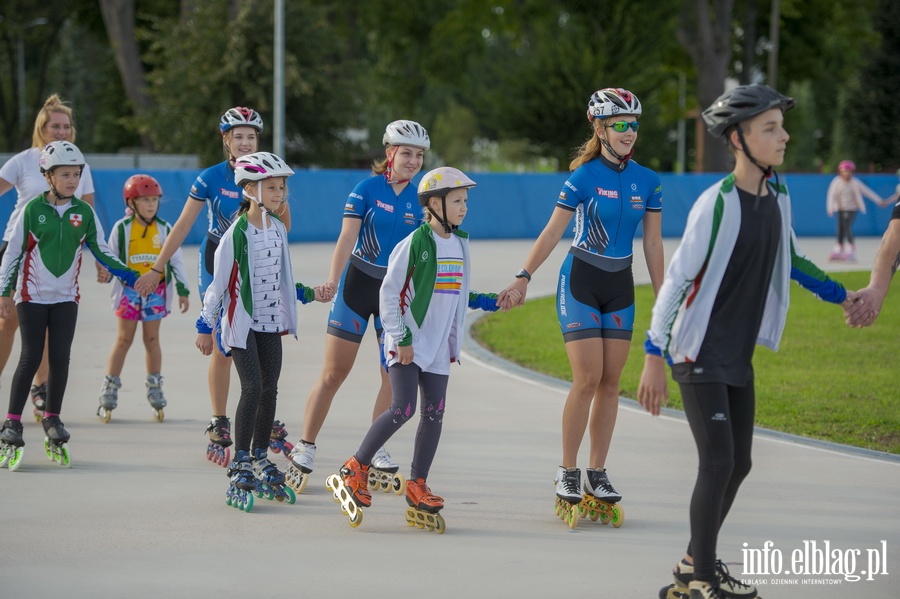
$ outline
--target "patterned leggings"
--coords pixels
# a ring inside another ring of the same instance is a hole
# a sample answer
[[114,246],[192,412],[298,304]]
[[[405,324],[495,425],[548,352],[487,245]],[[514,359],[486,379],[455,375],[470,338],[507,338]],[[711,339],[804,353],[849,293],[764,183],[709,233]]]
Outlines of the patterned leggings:
[[395,364],[390,367],[389,372],[393,393],[392,406],[374,421],[356,454],[357,460],[362,464],[370,464],[375,453],[409,420],[416,410],[418,391],[421,387],[422,397],[421,414],[415,442],[411,473],[411,480],[419,478],[426,479],[435,456],[441,435],[446,393],[449,376],[424,372],[415,363],[408,365]]
[[267,448],[275,415],[277,396],[277,387],[282,365],[282,342],[280,333],[264,333],[251,330],[248,334],[246,349],[232,348],[233,361],[241,382],[241,393],[235,417],[235,450],[247,451],[252,449]]

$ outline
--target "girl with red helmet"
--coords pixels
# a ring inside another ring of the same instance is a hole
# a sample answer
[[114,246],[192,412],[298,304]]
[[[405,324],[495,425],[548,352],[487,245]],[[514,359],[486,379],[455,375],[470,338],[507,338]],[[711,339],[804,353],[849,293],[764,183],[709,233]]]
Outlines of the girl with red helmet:
[[[160,272],[153,270],[160,251],[172,229],[170,224],[157,215],[163,193],[158,181],[150,175],[138,174],[127,179],[123,189],[123,195],[128,214],[113,225],[109,237],[109,247],[118,258],[142,275],[150,273],[157,277],[158,285],[145,297],[115,281],[111,292],[113,309],[118,319],[118,335],[109,358],[107,372],[103,382],[97,414],[101,421],[108,424],[113,409],[117,407],[118,391],[121,386],[120,377],[127,353],[133,342],[138,323],[142,323],[142,334],[146,355],[147,374],[146,385],[147,398],[157,420],[162,422],[166,403],[162,390],[162,356],[159,338],[161,319],[170,313],[172,301],[177,294],[180,312],[185,313],[189,307],[187,276],[180,247]],[[98,282],[108,282],[112,277],[105,270],[98,274]]]

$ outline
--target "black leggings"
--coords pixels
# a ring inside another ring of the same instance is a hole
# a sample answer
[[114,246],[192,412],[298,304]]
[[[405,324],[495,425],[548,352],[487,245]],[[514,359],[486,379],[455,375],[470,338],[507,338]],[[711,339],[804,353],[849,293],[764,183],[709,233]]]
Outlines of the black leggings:
[[49,374],[47,385],[47,398],[45,411],[51,414],[60,414],[68,379],[71,350],[77,321],[78,307],[77,302],[65,302],[49,304],[40,304],[32,302],[21,302],[17,306],[21,344],[21,352],[19,362],[12,379],[9,404],[9,413],[21,415],[28,400],[31,384],[42,360],[46,338],[48,342]]
[[374,455],[412,416],[416,410],[418,389],[421,388],[422,396],[421,414],[416,436],[410,478],[414,480],[421,478],[426,481],[440,441],[447,388],[449,376],[424,372],[415,363],[408,365],[394,364],[389,369],[393,397],[391,407],[374,421],[356,454],[357,459],[361,464],[370,465]]
[[751,454],[755,407],[755,393],[752,379],[745,387],[735,387],[718,383],[696,384],[680,383],[685,412],[697,446],[699,460],[698,475],[690,505],[691,539],[686,553],[694,558],[694,579],[712,582],[715,578],[716,549],[718,533],[732,505],[740,485],[751,469]]
[[837,242],[842,243],[846,242],[851,244],[855,243],[855,240],[852,228],[858,213],[857,211],[839,211],[837,214]]
[[248,335],[245,349],[232,348],[233,362],[241,381],[241,393],[235,416],[235,450],[249,451],[252,443],[252,449],[267,448],[276,411],[277,387],[282,365],[282,342],[280,333],[264,333],[251,330]]

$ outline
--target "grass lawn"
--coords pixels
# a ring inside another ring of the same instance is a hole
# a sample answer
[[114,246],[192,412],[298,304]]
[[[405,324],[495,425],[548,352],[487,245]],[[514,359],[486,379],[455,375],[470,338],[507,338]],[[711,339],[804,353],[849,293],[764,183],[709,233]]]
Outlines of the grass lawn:
[[[845,325],[840,307],[819,300],[798,285],[792,284],[791,305],[780,349],[777,353],[758,346],[754,359],[757,400],[757,424],[763,427],[815,438],[900,454],[900,367],[895,360],[900,342],[900,309],[896,284],[885,300],[885,308],[874,326],[866,329],[850,329]],[[474,326],[473,335],[483,345],[495,353],[531,369],[562,379],[571,380],[571,374],[556,316],[554,296],[526,302],[521,309],[485,316]],[[648,329],[653,299],[651,287],[645,285],[636,288],[637,314],[631,352],[622,377],[620,395],[635,398],[643,361],[644,332]],[[851,290],[867,285],[869,272],[852,272],[833,275]],[[669,379],[670,407],[682,409],[679,387]]]

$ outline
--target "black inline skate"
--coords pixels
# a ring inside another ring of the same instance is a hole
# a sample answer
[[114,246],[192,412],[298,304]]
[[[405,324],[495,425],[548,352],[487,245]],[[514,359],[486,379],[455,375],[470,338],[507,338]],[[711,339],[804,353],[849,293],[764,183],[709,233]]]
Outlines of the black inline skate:
[[24,453],[23,426],[20,420],[7,419],[0,430],[0,467],[7,466],[10,471],[16,471],[21,464]]
[[253,450],[252,467],[256,482],[255,494],[259,498],[294,504],[296,500],[296,496],[293,490],[285,485],[285,475],[268,459],[265,448],[258,448]]
[[71,463],[70,454],[66,445],[70,438],[70,435],[57,415],[44,417],[42,421],[42,425],[46,435],[44,443],[44,448],[48,459],[57,462],[58,464],[67,468],[71,468]]
[[228,466],[230,459],[230,451],[229,447],[233,444],[230,431],[230,423],[227,417],[221,416],[212,418],[206,430],[209,435],[209,442],[206,455],[209,460],[224,467]]
[[290,461],[290,453],[295,446],[286,440],[288,433],[283,423],[278,420],[274,420],[269,442],[269,447],[275,454],[282,453],[286,459]]

